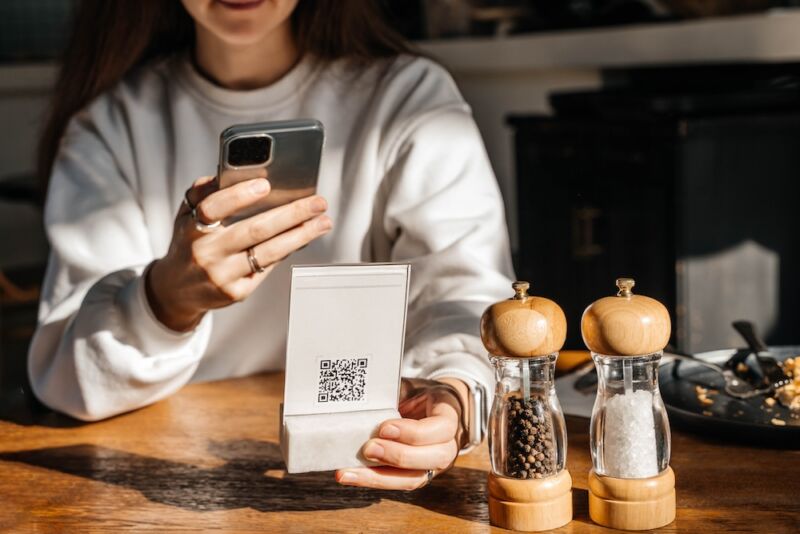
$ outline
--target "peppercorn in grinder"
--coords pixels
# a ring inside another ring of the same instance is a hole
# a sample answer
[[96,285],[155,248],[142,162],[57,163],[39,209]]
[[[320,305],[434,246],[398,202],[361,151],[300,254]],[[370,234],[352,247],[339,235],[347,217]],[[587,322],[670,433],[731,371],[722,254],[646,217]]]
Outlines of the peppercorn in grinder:
[[581,326],[584,343],[590,349],[598,373],[598,389],[591,419],[590,440],[593,467],[588,476],[590,517],[597,523],[607,527],[629,530],[649,530],[669,524],[675,519],[675,476],[669,465],[670,453],[670,432],[666,411],[659,392],[658,379],[658,364],[670,336],[671,325],[668,310],[659,302],[649,297],[633,294],[634,279],[621,278],[616,281],[618,292],[616,296],[604,297],[588,306],[583,315]]
[[566,452],[566,434],[564,418],[554,387],[555,362],[566,338],[566,320],[563,310],[554,302],[545,298],[527,295],[529,283],[515,281],[513,288],[516,294],[510,299],[493,304],[484,313],[481,320],[481,336],[495,370],[497,383],[490,421],[489,444],[492,466],[488,481],[490,523],[503,528],[526,531],[542,531],[562,526],[572,520],[571,476],[565,468]]

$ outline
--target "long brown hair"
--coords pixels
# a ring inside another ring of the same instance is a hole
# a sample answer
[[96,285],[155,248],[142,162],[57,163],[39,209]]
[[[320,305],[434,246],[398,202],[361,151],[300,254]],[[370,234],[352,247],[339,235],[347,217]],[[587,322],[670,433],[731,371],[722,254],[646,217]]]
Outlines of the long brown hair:
[[[38,152],[38,173],[45,188],[64,131],[72,116],[99,95],[114,86],[131,70],[148,61],[180,52],[192,46],[194,39],[194,23],[179,0],[81,0],[76,14],[70,43],[66,48],[49,113],[40,140]],[[412,51],[406,41],[385,22],[378,0],[300,0],[291,17],[294,34],[301,53],[308,52],[325,61],[348,57],[362,62]]]

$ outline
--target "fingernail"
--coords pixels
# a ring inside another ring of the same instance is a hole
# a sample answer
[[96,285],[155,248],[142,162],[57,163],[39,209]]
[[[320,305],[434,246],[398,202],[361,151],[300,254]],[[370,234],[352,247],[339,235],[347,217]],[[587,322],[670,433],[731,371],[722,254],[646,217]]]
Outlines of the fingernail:
[[324,231],[330,230],[332,227],[332,222],[330,218],[328,217],[322,217],[317,220],[317,226],[319,230]]
[[400,429],[393,425],[386,425],[381,428],[379,435],[383,438],[391,439],[395,439],[400,437]]
[[320,213],[326,211],[327,207],[327,203],[322,197],[317,197],[311,201],[311,209],[316,213]]
[[269,182],[265,179],[257,179],[252,183],[250,187],[252,192],[256,194],[262,194],[266,192],[269,187]]
[[364,448],[364,456],[371,460],[378,460],[382,458],[384,454],[384,448],[379,444],[375,442],[371,442]]
[[357,482],[358,478],[358,477],[355,473],[349,472],[345,472],[341,475],[340,479],[340,483],[352,483]]

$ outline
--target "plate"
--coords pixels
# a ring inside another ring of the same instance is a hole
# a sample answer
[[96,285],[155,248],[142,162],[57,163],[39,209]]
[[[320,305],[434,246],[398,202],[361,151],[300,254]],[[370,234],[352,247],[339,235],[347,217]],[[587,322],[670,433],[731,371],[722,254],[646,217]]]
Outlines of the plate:
[[[767,445],[800,448],[800,413],[794,413],[777,402],[771,407],[764,404],[765,396],[757,396],[751,399],[737,399],[725,394],[722,375],[690,361],[672,360],[659,368],[659,381],[661,394],[668,411],[671,422],[706,435],[715,435],[738,441]],[[696,358],[722,366],[732,356],[738,352],[743,354],[748,353],[748,349],[726,349],[695,354]],[[778,361],[800,355],[800,345],[799,346],[770,347],[770,351]],[[695,389],[698,385],[719,392],[708,396],[714,404],[706,405],[701,403]],[[773,419],[784,421],[784,426],[774,425]],[[751,355],[748,364],[755,361]],[[666,352],[665,359],[669,356]]]

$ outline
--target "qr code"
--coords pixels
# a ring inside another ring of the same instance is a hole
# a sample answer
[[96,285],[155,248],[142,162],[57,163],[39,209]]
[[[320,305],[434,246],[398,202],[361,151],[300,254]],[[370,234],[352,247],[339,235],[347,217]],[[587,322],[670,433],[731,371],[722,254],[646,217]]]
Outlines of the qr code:
[[369,358],[345,358],[343,359],[326,359],[320,360],[319,369],[318,402],[322,403],[331,402],[346,402],[361,401],[365,399],[365,391]]

